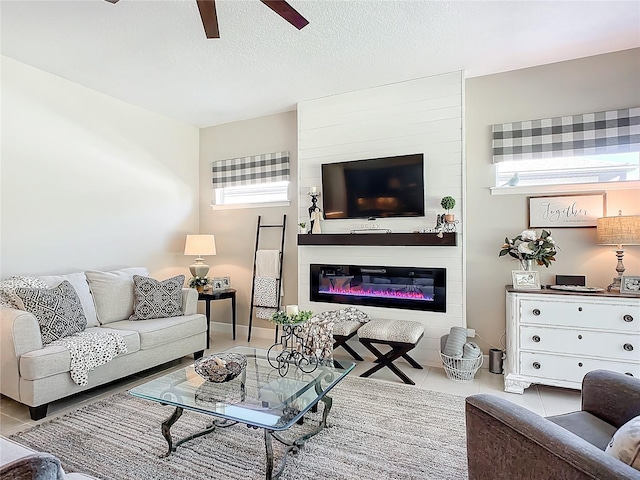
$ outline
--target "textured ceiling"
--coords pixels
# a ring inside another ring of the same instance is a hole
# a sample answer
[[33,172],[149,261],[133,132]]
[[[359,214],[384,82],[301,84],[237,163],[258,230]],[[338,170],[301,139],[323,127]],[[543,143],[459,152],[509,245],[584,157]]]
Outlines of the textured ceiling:
[[103,0],[64,1],[4,0],[0,2],[1,54],[127,102],[195,126],[202,127],[292,110],[297,102],[348,91],[463,69],[468,77],[494,73],[636,47],[640,46],[640,1],[514,1],[340,0],[288,0],[311,23],[299,32],[257,0],[216,0],[221,39],[206,40],[195,0],[121,0],[115,5]]

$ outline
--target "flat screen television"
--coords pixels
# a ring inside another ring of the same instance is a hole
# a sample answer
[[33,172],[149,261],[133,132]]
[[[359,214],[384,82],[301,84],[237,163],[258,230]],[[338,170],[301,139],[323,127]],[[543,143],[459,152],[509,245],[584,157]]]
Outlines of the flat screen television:
[[322,164],[322,188],[323,214],[325,219],[346,219],[424,216],[424,154],[406,155],[326,164]]

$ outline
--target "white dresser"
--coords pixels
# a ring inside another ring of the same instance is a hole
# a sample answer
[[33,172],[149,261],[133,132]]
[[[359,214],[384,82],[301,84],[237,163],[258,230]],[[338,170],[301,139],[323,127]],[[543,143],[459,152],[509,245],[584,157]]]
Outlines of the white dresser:
[[589,371],[597,369],[613,370],[640,378],[640,297],[624,296],[617,293],[580,294],[550,290],[528,291],[514,290],[507,286],[506,303],[506,357],[504,365],[504,383],[506,392],[521,393],[533,383],[579,389],[584,375]]

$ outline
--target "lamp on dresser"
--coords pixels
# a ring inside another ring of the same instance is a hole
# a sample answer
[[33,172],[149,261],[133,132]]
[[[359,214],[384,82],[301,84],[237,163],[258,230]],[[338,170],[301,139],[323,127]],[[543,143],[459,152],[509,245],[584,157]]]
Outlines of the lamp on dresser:
[[623,216],[621,209],[618,216],[597,218],[597,243],[601,245],[616,245],[616,255],[618,260],[616,270],[618,274],[607,288],[608,291],[615,290],[620,290],[621,278],[625,270],[623,263],[624,250],[622,245],[640,245],[640,215],[628,216]]
[[216,255],[216,248],[214,235],[187,235],[185,246],[184,255],[188,255],[197,256],[194,264],[190,265],[190,271],[194,277],[205,278],[210,268],[209,265],[204,264],[203,255]]

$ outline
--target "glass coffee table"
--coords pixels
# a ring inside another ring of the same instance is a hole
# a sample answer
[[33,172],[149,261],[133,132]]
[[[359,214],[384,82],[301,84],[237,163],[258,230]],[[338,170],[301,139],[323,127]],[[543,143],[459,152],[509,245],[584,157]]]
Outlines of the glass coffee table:
[[[267,351],[248,347],[235,347],[224,353],[239,353],[247,356],[247,367],[236,379],[221,383],[207,381],[195,372],[193,365],[154,379],[132,389],[129,393],[135,396],[175,407],[173,414],[161,424],[162,434],[168,444],[167,457],[183,443],[221,428],[229,427],[239,423],[263,429],[266,452],[266,479],[278,478],[284,470],[288,454],[298,452],[305,442],[323,429],[332,406],[332,399],[326,394],[354,368],[354,363],[341,361],[331,365],[320,365],[312,372],[306,373],[292,365],[283,377],[267,360]],[[178,420],[185,409],[213,416],[212,424],[203,430],[176,441],[171,436],[171,428]],[[324,406],[320,425],[293,441],[283,438],[279,433],[302,421],[305,414],[310,410],[315,410],[320,401]],[[273,472],[274,461],[272,438],[287,447],[277,471]]]

